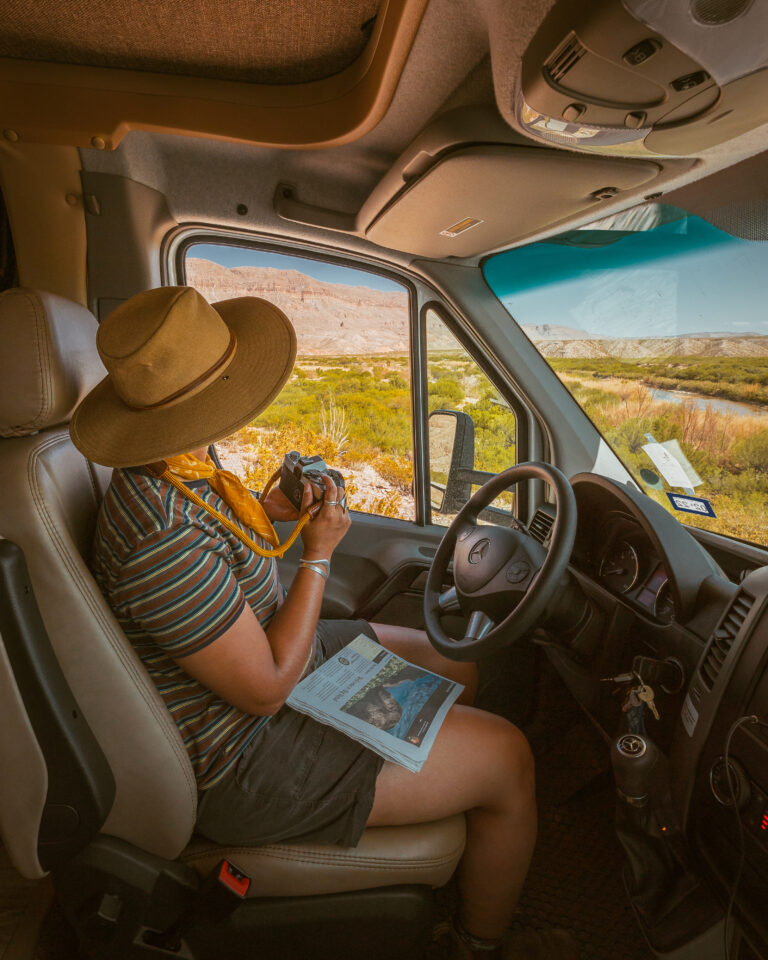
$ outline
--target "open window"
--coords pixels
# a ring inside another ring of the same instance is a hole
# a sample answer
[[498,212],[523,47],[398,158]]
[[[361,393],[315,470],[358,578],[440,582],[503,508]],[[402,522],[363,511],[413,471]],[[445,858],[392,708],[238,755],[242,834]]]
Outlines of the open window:
[[215,445],[223,466],[237,474],[253,489],[262,489],[289,450],[321,455],[329,466],[338,467],[346,478],[349,506],[356,511],[414,521],[410,348],[410,289],[387,276],[340,264],[222,243],[191,243],[185,250],[185,279],[211,302],[239,296],[262,296],[283,310],[296,328],[298,344],[297,360],[292,376],[278,397],[252,424]]
[[[497,473],[517,463],[518,426],[516,413],[474,359],[450,331],[436,309],[428,307],[425,313],[427,370],[430,502],[433,523],[447,526],[476,490]],[[508,525],[515,512],[515,491],[505,491],[481,515],[480,520]]]

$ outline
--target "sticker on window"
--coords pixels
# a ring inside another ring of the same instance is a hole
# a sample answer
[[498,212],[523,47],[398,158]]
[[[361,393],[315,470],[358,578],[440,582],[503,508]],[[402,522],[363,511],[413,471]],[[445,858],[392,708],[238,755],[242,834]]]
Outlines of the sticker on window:
[[716,518],[716,515],[709,500],[702,498],[686,495],[674,494],[667,491],[667,496],[675,510],[685,512]]
[[642,446],[643,451],[647,454],[669,486],[692,489],[703,482],[695,471],[683,453],[676,440],[659,443],[652,439],[650,434],[645,436],[652,441]]

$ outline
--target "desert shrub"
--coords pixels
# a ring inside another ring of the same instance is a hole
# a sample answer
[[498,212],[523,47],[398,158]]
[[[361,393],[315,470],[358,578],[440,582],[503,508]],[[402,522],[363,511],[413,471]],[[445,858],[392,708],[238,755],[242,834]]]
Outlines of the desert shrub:
[[743,438],[734,444],[732,454],[734,462],[741,467],[751,469],[760,474],[768,474],[768,429],[761,429],[751,436]]
[[465,393],[458,381],[452,377],[444,376],[429,384],[428,388],[430,409],[449,408],[453,408],[465,398]]
[[396,457],[386,454],[379,454],[372,461],[372,465],[381,478],[392,484],[394,488],[404,493],[409,493],[412,487],[413,479],[413,465],[411,460],[403,457]]

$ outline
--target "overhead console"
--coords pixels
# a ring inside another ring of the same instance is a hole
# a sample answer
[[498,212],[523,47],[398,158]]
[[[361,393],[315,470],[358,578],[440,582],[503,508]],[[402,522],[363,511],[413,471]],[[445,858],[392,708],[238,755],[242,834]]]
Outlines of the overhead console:
[[624,196],[638,200],[663,190],[668,180],[693,166],[696,161],[687,159],[670,160],[587,156],[533,144],[506,125],[492,107],[471,107],[445,114],[423,131],[387,173],[357,214],[344,214],[303,204],[290,185],[280,184],[275,197],[275,211],[285,219],[361,235],[382,246],[425,257],[471,257],[532,236],[593,210],[598,217],[601,202]]
[[515,109],[519,130],[543,142],[590,152],[678,156],[692,154],[737,136],[768,120],[768,5],[747,0],[678,0],[666,3],[650,0],[558,0],[524,53],[520,89]]

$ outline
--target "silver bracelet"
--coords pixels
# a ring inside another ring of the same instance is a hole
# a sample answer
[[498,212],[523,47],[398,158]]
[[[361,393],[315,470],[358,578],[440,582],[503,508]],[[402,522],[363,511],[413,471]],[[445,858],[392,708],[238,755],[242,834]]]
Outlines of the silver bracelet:
[[321,575],[325,581],[328,579],[330,571],[330,560],[326,559],[310,560],[306,560],[302,558],[298,561],[299,567],[311,570]]

